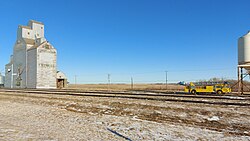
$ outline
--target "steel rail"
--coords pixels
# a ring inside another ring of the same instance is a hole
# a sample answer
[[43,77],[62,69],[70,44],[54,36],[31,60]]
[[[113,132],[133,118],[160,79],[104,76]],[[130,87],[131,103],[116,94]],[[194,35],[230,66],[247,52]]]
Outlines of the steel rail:
[[245,99],[236,99],[241,102],[231,102],[228,101],[233,100],[235,101],[235,99],[225,99],[228,100],[227,102],[223,101],[208,101],[208,99],[199,100],[195,100],[193,99],[198,98],[200,99],[200,97],[181,97],[182,98],[191,98],[189,99],[178,99],[179,97],[175,99],[174,99],[175,97],[168,96],[168,97],[160,95],[146,95],[128,94],[124,94],[118,93],[120,94],[115,93],[109,94],[111,93],[73,93],[69,92],[65,93],[66,92],[61,92],[51,93],[51,91],[45,91],[47,90],[39,91],[35,90],[37,91],[17,90],[8,90],[4,91],[0,90],[0,92],[6,92],[19,93],[38,94],[42,94],[59,95],[63,95],[80,96],[97,97],[116,98],[120,98],[137,99],[148,100],[165,101],[176,102],[195,103],[206,104],[221,105],[225,105],[244,106],[250,106],[250,103],[244,103],[242,101]]

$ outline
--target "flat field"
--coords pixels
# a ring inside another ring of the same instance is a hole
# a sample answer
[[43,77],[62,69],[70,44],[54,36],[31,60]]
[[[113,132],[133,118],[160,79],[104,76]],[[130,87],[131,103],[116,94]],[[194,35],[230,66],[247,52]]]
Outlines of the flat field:
[[0,91],[0,140],[6,141],[13,140],[86,140],[151,140],[191,140],[230,140],[245,141],[250,140],[250,110],[249,106],[240,106],[218,105],[198,103],[189,103],[149,100],[121,98],[113,98],[82,96],[57,95],[49,94],[17,93]]
[[167,86],[164,84],[133,84],[133,86],[131,86],[131,84],[96,84],[71,84],[67,87],[70,89],[90,90],[104,90],[121,91],[131,90],[148,91],[182,91],[184,90],[184,86],[179,85],[175,85],[169,84]]

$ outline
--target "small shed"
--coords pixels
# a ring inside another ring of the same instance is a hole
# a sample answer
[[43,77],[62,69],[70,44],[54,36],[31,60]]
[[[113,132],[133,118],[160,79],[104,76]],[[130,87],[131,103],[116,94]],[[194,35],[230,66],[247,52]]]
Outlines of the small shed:
[[66,75],[62,72],[61,71],[57,71],[57,88],[62,89],[60,88],[64,88],[68,86],[68,83]]

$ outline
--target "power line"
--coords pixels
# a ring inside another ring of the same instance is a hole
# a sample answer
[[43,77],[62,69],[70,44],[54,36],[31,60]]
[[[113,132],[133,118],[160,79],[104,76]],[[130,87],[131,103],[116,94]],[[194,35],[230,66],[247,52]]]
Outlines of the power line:
[[[195,72],[199,71],[200,72],[215,71],[231,70],[233,70],[236,68],[217,68],[215,69],[195,69],[179,70],[168,70],[169,73],[182,72]],[[143,72],[127,73],[112,73],[112,75],[131,75],[129,76],[134,75],[132,76],[136,75],[151,74],[162,73],[167,71],[150,71],[148,72]],[[95,76],[99,75],[97,76],[103,75],[103,76],[107,74],[105,73],[90,73],[92,74],[88,74],[78,75],[79,76]]]
[[236,68],[222,68],[220,69],[200,69],[186,70],[171,70],[168,72],[195,72],[200,71],[201,72],[214,71],[219,71],[228,70],[232,70]]
[[[136,76],[137,79],[136,83],[146,83],[150,82],[155,83],[164,83],[165,81],[166,89],[168,89],[168,83],[170,82],[189,81],[194,81],[204,79],[208,79],[214,77],[219,77],[213,72],[211,72],[209,76],[210,76],[211,77],[207,78],[208,76],[206,76],[202,78],[196,77],[200,75],[200,73],[197,73],[195,79],[186,79],[188,78],[184,76],[181,78],[179,78],[178,75],[174,75],[171,77],[175,77],[179,80],[173,79],[168,80],[170,79],[168,77],[169,73],[173,73],[186,72],[196,72],[200,71],[201,72],[214,71],[233,70],[230,68],[218,68],[214,69],[202,69],[184,70],[177,70],[175,71],[170,69],[163,71],[155,71],[139,73],[127,73],[128,74],[132,74]],[[103,75],[104,76],[102,80],[96,80],[97,77],[90,77],[94,75],[95,74],[92,74],[89,77],[83,77],[88,80],[87,81],[81,80],[84,79],[80,77],[80,80],[78,75],[74,75],[73,79],[72,77],[71,77],[74,82],[75,80],[75,84],[80,83],[104,83],[105,81],[105,77],[104,73],[100,73],[99,75],[98,73],[94,76],[101,75]],[[126,78],[126,73],[118,73],[114,73],[115,76],[121,80],[115,80],[112,82],[117,83],[131,83],[132,80],[131,79],[135,79],[132,77],[130,77]],[[109,72],[107,78],[108,80],[106,81],[110,86],[111,82],[111,75]],[[165,78],[164,80],[158,79],[162,75],[158,75],[158,73],[162,73],[161,74],[165,73]],[[152,78],[152,75],[145,75],[148,74],[154,74],[156,75],[158,80],[154,80],[155,77]],[[230,75],[232,77],[226,76],[221,76],[224,78],[237,78]],[[144,76],[148,76],[149,79],[152,79],[150,80],[143,80],[147,77]],[[142,76],[137,76],[135,75],[140,75],[140,74],[146,74]],[[122,81],[120,77],[120,76],[124,77]],[[189,73],[192,75],[194,75],[194,73]],[[86,76],[84,75],[80,75],[80,76]],[[78,78],[80,81],[78,83]],[[133,83],[135,83],[134,80],[133,81]],[[99,79],[101,78],[99,77],[98,77]]]

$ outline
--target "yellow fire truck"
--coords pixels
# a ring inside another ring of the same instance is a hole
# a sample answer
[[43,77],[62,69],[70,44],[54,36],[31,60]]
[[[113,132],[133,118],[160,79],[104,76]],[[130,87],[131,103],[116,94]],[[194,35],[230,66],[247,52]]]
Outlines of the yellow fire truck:
[[184,91],[192,94],[201,93],[213,93],[220,94],[231,93],[231,89],[228,84],[227,82],[202,82],[196,83],[190,82],[187,86],[186,84]]

